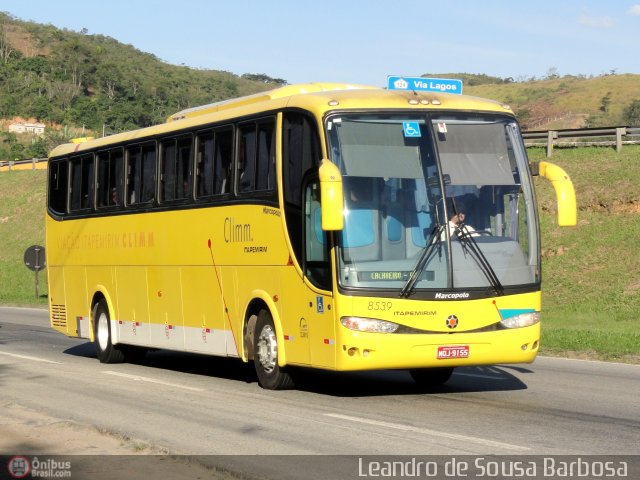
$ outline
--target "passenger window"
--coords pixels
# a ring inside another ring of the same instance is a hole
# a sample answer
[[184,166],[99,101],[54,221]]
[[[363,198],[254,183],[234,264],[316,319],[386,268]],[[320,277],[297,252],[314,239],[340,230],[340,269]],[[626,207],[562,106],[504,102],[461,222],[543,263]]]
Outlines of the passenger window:
[[239,175],[238,190],[241,193],[252,192],[255,188],[255,165],[256,143],[256,133],[255,124],[252,124],[241,127],[240,134],[238,160],[238,171]]
[[256,167],[257,172],[255,186],[257,191],[272,190],[275,186],[275,127],[272,121],[267,123],[263,123],[258,126],[258,143]]
[[93,155],[83,156],[84,157],[74,158],[71,161],[70,211],[74,211],[87,210],[93,207],[94,184]]
[[214,194],[226,194],[231,192],[231,170],[233,155],[233,130],[230,128],[222,130],[216,132],[215,155],[215,175]]
[[97,158],[97,204],[98,208],[116,207],[122,205],[123,191],[123,171],[124,165],[122,148],[111,150],[98,153]]
[[66,160],[51,162],[49,169],[49,206],[52,211],[62,214],[67,212],[68,184],[68,163]]
[[162,142],[161,155],[161,200],[164,202],[176,200],[183,200],[191,197],[191,163],[192,139],[191,136],[168,140]]
[[196,190],[198,197],[205,197],[230,193],[231,171],[233,144],[233,132],[231,128],[226,128],[210,132],[202,133],[198,135],[197,171],[197,183]]
[[275,122],[271,120],[265,120],[251,123],[240,126],[240,132],[238,158],[238,193],[248,193],[254,191],[267,191],[274,190],[276,185],[275,172]]
[[213,187],[214,177],[214,137],[213,133],[199,134],[197,140],[198,149],[197,152],[197,197],[204,197],[213,195],[214,191]]
[[148,145],[134,146],[127,149],[127,205],[133,205],[153,202],[155,198],[155,182],[156,162],[155,145],[146,144]]

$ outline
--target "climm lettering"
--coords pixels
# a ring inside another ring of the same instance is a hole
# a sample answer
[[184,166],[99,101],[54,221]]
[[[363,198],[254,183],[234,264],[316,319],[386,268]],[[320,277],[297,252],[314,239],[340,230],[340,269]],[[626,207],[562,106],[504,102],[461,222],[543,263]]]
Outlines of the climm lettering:
[[58,248],[69,250],[72,249],[99,249],[134,248],[147,248],[155,246],[155,241],[154,232],[135,231],[129,232],[91,234],[77,235],[67,235],[58,239]]
[[233,217],[226,217],[224,221],[224,230],[223,234],[225,243],[241,243],[253,241],[251,230],[251,223],[237,223]]

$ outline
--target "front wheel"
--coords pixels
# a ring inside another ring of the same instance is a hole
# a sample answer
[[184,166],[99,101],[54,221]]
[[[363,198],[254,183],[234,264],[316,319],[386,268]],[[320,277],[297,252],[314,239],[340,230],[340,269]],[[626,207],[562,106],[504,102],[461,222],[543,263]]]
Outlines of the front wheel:
[[101,363],[121,363],[125,360],[125,356],[122,350],[112,344],[111,325],[108,307],[104,300],[100,300],[95,306],[93,311],[94,333],[94,343],[96,350],[97,356]]
[[447,382],[453,373],[454,367],[444,367],[440,368],[428,368],[414,369],[410,370],[410,374],[416,383],[421,386],[432,387],[441,385]]
[[278,349],[276,332],[272,318],[269,312],[265,310],[261,310],[258,315],[254,335],[254,364],[259,383],[263,388],[273,390],[287,389],[293,387],[293,381],[290,375],[278,365]]

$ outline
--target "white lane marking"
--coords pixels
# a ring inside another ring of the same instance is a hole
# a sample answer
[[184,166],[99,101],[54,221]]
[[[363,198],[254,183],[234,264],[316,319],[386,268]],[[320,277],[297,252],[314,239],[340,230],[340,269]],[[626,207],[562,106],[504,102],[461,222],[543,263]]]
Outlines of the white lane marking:
[[52,361],[50,360],[37,357],[30,356],[11,353],[0,351],[0,354],[15,358],[28,360],[40,362],[45,363],[62,365],[63,363],[62,362]]
[[482,438],[456,434],[428,429],[416,427],[409,425],[399,424],[369,419],[339,414],[329,413],[323,415],[338,419],[361,423],[403,431],[417,433],[431,436],[447,438],[454,440],[479,444],[485,446],[496,447],[516,451],[528,451],[530,448],[522,446],[494,441]]
[[102,373],[125,378],[136,381],[141,381],[165,386],[187,390],[192,391],[199,392],[206,391],[201,388],[187,386],[158,380],[152,378],[112,371],[103,371]]

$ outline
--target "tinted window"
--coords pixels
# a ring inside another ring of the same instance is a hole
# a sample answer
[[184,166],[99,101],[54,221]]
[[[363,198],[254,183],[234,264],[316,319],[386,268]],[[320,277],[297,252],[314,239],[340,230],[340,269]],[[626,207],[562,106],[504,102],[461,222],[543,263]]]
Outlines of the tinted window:
[[120,206],[122,204],[123,192],[123,172],[124,165],[122,148],[106,151],[98,153],[97,158],[97,207],[99,208]]
[[238,190],[241,193],[252,192],[255,188],[255,166],[256,144],[256,131],[254,123],[241,127],[240,132],[238,159],[238,171],[239,175]]
[[238,144],[238,172],[239,176],[238,183],[238,193],[248,193],[254,191],[266,191],[273,190],[276,184],[275,173],[275,123],[272,119],[241,125]]
[[275,186],[275,125],[271,122],[259,124],[257,138],[258,142],[257,147],[256,170],[256,179],[255,183],[257,191],[272,190]]
[[93,207],[94,178],[93,173],[93,155],[70,159],[70,165],[71,169],[70,202],[70,211],[86,210]]
[[191,163],[192,139],[191,136],[168,140],[162,142],[161,157],[161,201],[183,200],[191,197]]
[[67,209],[68,185],[68,164],[66,160],[49,163],[49,206],[54,212],[61,213],[66,213]]
[[141,145],[127,148],[127,201],[129,205],[154,202],[155,197],[155,173],[156,169],[155,152],[155,145]]
[[197,196],[202,197],[230,193],[231,179],[231,170],[233,146],[233,131],[230,127],[209,132],[201,133],[198,137],[197,172]]

